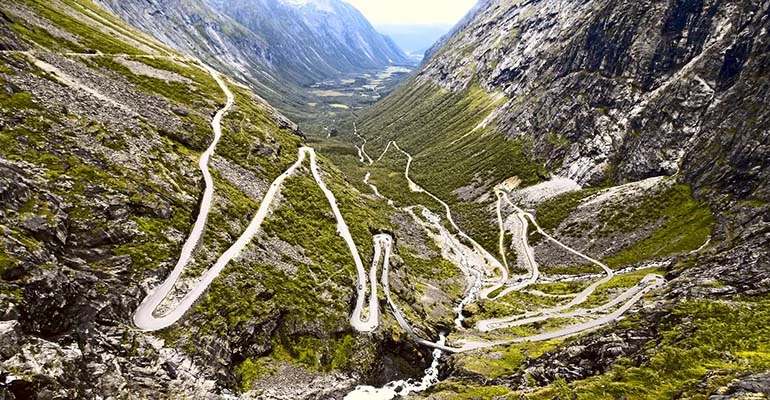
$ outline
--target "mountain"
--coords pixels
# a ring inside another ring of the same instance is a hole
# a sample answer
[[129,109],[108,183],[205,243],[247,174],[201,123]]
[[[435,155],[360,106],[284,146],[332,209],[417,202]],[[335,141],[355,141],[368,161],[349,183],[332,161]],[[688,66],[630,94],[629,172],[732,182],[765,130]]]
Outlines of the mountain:
[[[350,107],[336,99],[361,96],[371,103],[408,72],[381,64],[390,51],[364,46],[382,40],[342,2],[304,0],[231,2],[103,0],[104,8],[90,0],[7,0],[0,3],[0,329],[0,399],[368,399],[372,398],[491,399],[738,399],[767,397],[770,384],[770,163],[770,1],[670,0],[483,0],[427,52],[427,59],[399,88],[368,108],[314,115],[330,130],[327,137],[307,135],[273,106],[308,115],[316,98],[329,96],[329,109]],[[378,58],[379,71],[360,70]]]
[[264,37],[274,50],[276,62],[292,80],[304,85],[344,74],[391,65],[403,65],[408,63],[406,56],[391,39],[377,32],[360,12],[353,6],[341,0],[211,0],[212,5],[239,23]]
[[259,95],[296,121],[305,124],[312,124],[320,117],[307,109],[307,104],[323,103],[326,99],[313,96],[303,87],[317,82],[342,78],[347,74],[364,73],[394,65],[405,65],[409,63],[407,57],[389,38],[378,33],[355,8],[341,1],[289,1],[267,0],[242,1],[170,0],[98,0],[99,4],[155,38],[179,51],[199,58],[253,87]]
[[416,25],[407,25],[390,24],[386,25],[377,25],[376,29],[389,37],[414,60],[421,61],[425,52],[429,49],[441,38],[450,31],[452,25],[440,24]]
[[[727,385],[733,378],[767,383],[767,364],[747,355],[759,339],[751,330],[738,331],[737,325],[767,326],[751,313],[766,306],[770,291],[767,255],[770,242],[770,106],[770,2],[735,2],[711,0],[646,1],[552,0],[518,2],[485,0],[429,52],[427,59],[411,81],[363,114],[357,130],[368,139],[367,148],[375,154],[393,140],[415,157],[410,169],[415,181],[456,207],[459,226],[496,245],[494,186],[507,180],[527,187],[520,195],[555,237],[617,268],[661,263],[669,285],[637,315],[615,326],[507,364],[497,360],[519,357],[519,347],[486,355],[454,357],[446,372],[450,380],[436,398],[458,392],[481,397],[538,391],[528,398],[682,398],[737,398],[741,382]],[[541,267],[564,272],[565,254],[544,243],[535,241]],[[745,354],[726,361],[720,354]],[[586,262],[569,261],[574,269]]]

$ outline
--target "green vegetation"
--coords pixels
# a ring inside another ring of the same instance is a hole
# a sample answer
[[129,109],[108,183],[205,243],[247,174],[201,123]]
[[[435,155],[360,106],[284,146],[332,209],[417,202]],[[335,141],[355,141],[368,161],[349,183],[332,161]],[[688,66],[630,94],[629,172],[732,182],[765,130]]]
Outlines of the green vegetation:
[[[355,270],[349,250],[337,233],[336,228],[336,221],[325,197],[312,178],[302,175],[288,179],[282,194],[292,206],[275,209],[274,216],[265,221],[265,231],[273,233],[283,240],[291,244],[298,244],[307,249],[312,249],[311,257],[327,272],[335,272],[344,267],[352,275]],[[322,166],[327,173],[325,182],[335,194],[342,213],[350,229],[352,235],[361,254],[373,254],[371,230],[386,229],[392,228],[389,220],[384,212],[372,207],[349,188],[345,188],[342,179],[327,165]]]
[[[89,60],[104,68],[117,73],[127,78],[141,90],[150,94],[158,94],[177,103],[193,107],[200,102],[209,103],[210,99],[223,99],[223,94],[216,83],[210,75],[188,74],[182,76],[193,77],[200,79],[195,81],[195,90],[191,90],[190,84],[176,81],[168,81],[148,76],[135,74],[127,67],[116,61],[111,56],[91,57]],[[205,120],[199,119],[201,128],[209,125]],[[137,61],[149,64],[148,59],[143,58]],[[171,62],[161,64],[167,67]],[[180,70],[184,67],[180,66],[174,69]]]
[[266,375],[272,375],[276,373],[272,360],[268,358],[255,359],[247,359],[243,362],[235,369],[235,373],[240,383],[240,390],[243,392],[250,390],[258,379]]
[[514,326],[504,328],[485,334],[485,337],[490,339],[497,338],[526,337],[560,329],[577,323],[577,319],[573,318],[553,318],[542,321],[532,322],[524,325]]
[[492,379],[515,373],[528,359],[536,358],[551,350],[555,349],[560,341],[548,341],[539,343],[523,343],[507,346],[480,354],[467,355],[465,354],[456,356],[458,366],[467,371],[479,374]]
[[508,400],[515,400],[513,391],[501,386],[470,386],[466,384],[454,382],[443,382],[432,389],[430,393],[435,393],[440,399],[447,400],[477,400],[481,399]]
[[538,283],[529,287],[533,290],[538,290],[548,294],[559,295],[575,294],[581,291],[590,285],[590,282],[582,281],[571,281],[567,282]]
[[[407,165],[407,158],[400,152],[392,146],[380,161],[373,165],[367,165],[361,168],[357,156],[355,163],[359,166],[361,181],[360,179],[361,187],[363,192],[373,194],[373,190],[368,185],[362,184],[366,171],[371,171],[371,176],[369,182],[377,187],[379,192],[385,197],[393,200],[396,207],[404,207],[416,205],[423,205],[436,212],[443,212],[443,208],[437,202],[427,195],[423,193],[412,192],[404,173]],[[379,157],[378,153],[369,156]]]
[[[647,347],[645,361],[640,363],[630,359],[621,359],[608,374],[569,384],[569,388],[578,395],[578,399],[603,399],[612,400],[624,397],[631,399],[705,398],[719,385],[725,384],[735,375],[754,372],[762,372],[770,368],[770,344],[766,339],[770,333],[770,302],[765,299],[743,299],[736,302],[695,301],[681,303],[673,309],[671,317],[664,326],[658,340]],[[552,399],[558,389],[553,387],[532,395],[526,395],[527,399],[538,400]],[[717,379],[707,379],[711,371],[718,371]]]
[[[765,372],[770,366],[770,344],[766,339],[770,333],[770,301],[763,298],[737,298],[730,301],[688,301],[676,305],[660,327],[658,337],[646,346],[642,355],[619,359],[607,374],[569,383],[560,377],[551,385],[533,393],[528,393],[500,390],[494,387],[480,387],[461,381],[441,382],[430,391],[437,399],[466,399],[489,398],[538,400],[567,399],[590,400],[614,400],[623,398],[639,400],[652,400],[678,398],[689,399],[706,399],[717,387],[725,385],[738,376]],[[479,354],[462,354],[456,356],[456,367],[492,379],[518,373],[525,360],[555,349],[559,341],[542,343],[525,343]],[[621,323],[625,328],[633,328],[642,322],[637,318],[630,318]]]
[[298,337],[281,337],[280,342],[275,344],[272,354],[272,359],[287,362],[296,362],[308,369],[328,372],[334,370],[343,370],[348,369],[356,362],[353,358],[357,343],[357,339],[349,333],[341,336],[327,340],[304,336]]
[[[368,153],[376,158],[384,149],[390,140],[396,140],[400,147],[413,155],[414,159],[410,173],[413,180],[451,205],[459,226],[486,248],[493,249],[497,247],[497,231],[494,214],[490,207],[494,199],[472,204],[461,201],[454,190],[498,183],[512,176],[518,176],[525,185],[540,181],[543,172],[538,163],[526,150],[528,145],[520,139],[506,139],[490,127],[481,127],[481,123],[498,107],[503,104],[505,98],[487,93],[476,85],[457,93],[445,90],[433,84],[412,81],[366,111],[358,130],[371,139],[367,147]],[[384,194],[399,203],[416,204],[403,177],[405,159],[399,162],[387,161],[391,154],[372,168],[372,181]],[[357,162],[354,157],[334,158],[336,163]],[[419,203],[434,209],[432,204],[423,200]]]
[[625,205],[612,212],[603,213],[603,219],[609,228],[605,228],[604,233],[613,230],[627,231],[637,229],[647,224],[661,220],[662,224],[653,231],[647,238],[624,250],[604,260],[612,268],[627,266],[642,261],[690,251],[696,249],[704,243],[711,233],[714,223],[713,215],[710,210],[704,203],[694,200],[689,187],[682,185],[674,185],[658,194],[637,202],[633,205]]
[[455,278],[459,272],[458,267],[442,257],[438,257],[433,259],[425,259],[412,256],[406,248],[399,247],[399,254],[403,260],[408,272],[423,278],[440,281]]
[[[100,52],[108,54],[141,54],[142,52],[119,38],[103,32],[97,27],[72,16],[67,12],[54,6],[49,3],[30,0],[22,0],[26,5],[33,9],[38,16],[45,18],[48,22],[64,31],[76,36],[79,45],[74,45],[69,41],[53,36],[39,27],[35,27],[31,30],[19,26],[32,26],[28,22],[24,23],[12,24],[12,28],[19,34],[26,37],[35,42],[52,50],[61,50],[77,52]],[[77,10],[72,9],[76,13],[81,13]]]
[[353,357],[357,343],[352,335],[347,334],[336,338],[322,339],[304,336],[298,337],[282,337],[273,341],[273,349],[269,356],[257,358],[249,358],[244,361],[236,368],[235,372],[240,384],[240,389],[244,392],[252,389],[257,381],[264,376],[273,375],[279,372],[282,363],[288,363],[297,364],[312,371],[328,371],[349,369],[354,363]]
[[[125,81],[140,91],[169,101],[169,118],[178,119],[165,130],[138,116],[136,129],[121,132],[111,128],[102,117],[91,119],[28,93],[0,94],[0,116],[13,113],[17,123],[4,127],[0,137],[0,156],[12,161],[21,160],[37,165],[30,173],[49,182],[51,191],[65,199],[71,225],[93,234],[108,228],[103,197],[120,205],[117,226],[137,235],[122,246],[104,246],[107,255],[129,256],[132,262],[126,279],[138,281],[160,276],[174,264],[197,211],[200,179],[196,164],[201,152],[211,141],[210,117],[224,102],[224,94],[207,72],[192,64],[160,58],[130,57],[142,53],[122,37],[134,31],[87,0],[65,0],[53,3],[25,0],[25,4],[61,30],[73,34],[70,42],[13,15],[12,29],[23,38],[54,52],[104,53],[88,57],[72,56],[72,61],[114,79],[119,88]],[[336,232],[336,223],[321,191],[308,176],[306,165],[296,176],[288,179],[272,216],[266,220],[261,234],[244,253],[244,259],[231,263],[182,323],[160,334],[169,344],[199,355],[210,335],[240,343],[246,333],[267,346],[266,354],[255,354],[257,345],[246,350],[236,372],[244,390],[261,376],[276,372],[267,365],[291,363],[313,371],[358,370],[372,353],[371,339],[351,333],[348,320],[355,273],[348,248]],[[223,120],[223,136],[211,166],[217,200],[189,275],[208,267],[208,261],[233,240],[257,210],[259,200],[250,197],[214,167],[223,157],[230,166],[244,168],[259,180],[269,182],[295,161],[302,137],[279,127],[271,109],[245,88],[232,86],[236,104]],[[319,160],[324,180],[336,196],[360,252],[365,258],[372,253],[371,232],[393,229],[388,208],[362,195],[341,178],[339,171],[323,158]],[[284,254],[278,255],[289,268],[266,264],[259,256],[279,249],[263,249],[265,237],[282,239],[312,262],[297,262]],[[134,73],[114,56],[128,53],[127,59],[189,78],[191,83],[171,82]],[[14,73],[44,76],[24,55],[2,54],[1,82]],[[443,259],[426,261],[409,258],[420,274],[450,276],[457,271]],[[42,245],[12,230],[5,234],[33,251]],[[46,215],[45,203],[23,205],[24,214]],[[0,271],[16,264],[15,255],[1,252]],[[125,336],[132,356],[141,352],[135,339]],[[168,52],[137,34],[133,39],[158,50]],[[102,282],[93,289],[103,294],[112,283]],[[125,154],[140,142],[142,154]],[[87,268],[100,269],[99,262],[92,262]]]
[[603,274],[604,272],[601,268],[593,264],[585,264],[581,265],[547,265],[549,266],[540,265],[541,269],[551,275],[569,275],[592,274]]
[[240,166],[259,175],[266,175],[265,179],[273,180],[297,160],[297,149],[302,142],[302,138],[285,129],[279,129],[278,125],[269,115],[270,110],[249,91],[239,86],[228,85],[235,98],[234,107],[226,115],[223,122],[223,136],[216,150],[216,154],[234,162]]
[[[644,261],[682,253],[696,249],[705,242],[711,233],[714,223],[713,215],[705,203],[693,199],[690,188],[685,185],[678,185],[666,180],[663,184],[644,193],[620,202],[607,202],[601,210],[599,228],[593,223],[585,221],[565,226],[560,234],[572,237],[609,237],[635,232],[651,231],[647,236],[603,260],[608,265],[613,268],[620,268]],[[553,232],[570,215],[574,212],[583,201],[601,189],[588,189],[564,194],[540,204],[535,212],[538,223],[544,230]],[[569,273],[588,272],[586,267],[549,267],[549,273]],[[542,235],[530,229],[530,242],[534,244],[543,240]]]
[[560,299],[549,297],[532,295],[518,291],[514,291],[497,300],[484,300],[476,302],[466,307],[466,312],[470,312],[472,316],[466,319],[466,326],[474,326],[478,321],[486,319],[507,317],[542,308],[550,308],[569,301],[570,300]]
[[[289,314],[286,318],[302,321],[327,321],[329,329],[335,329],[333,324],[346,317],[348,304],[346,300],[350,295],[351,278],[356,273],[349,250],[336,231],[336,223],[323,194],[312,179],[303,174],[287,179],[282,192],[283,199],[281,206],[274,208],[273,215],[262,224],[265,235],[275,236],[291,245],[298,245],[307,250],[304,254],[312,260],[314,264],[298,268],[295,276],[271,266],[256,263],[232,262],[225,271],[225,275],[233,278],[237,285],[224,278],[213,283],[206,298],[195,308],[195,312],[203,315],[206,321],[201,329],[205,332],[216,332],[220,335],[236,330],[244,323],[269,316],[274,310],[285,309]],[[371,237],[366,226],[349,226],[356,238],[366,236],[366,242],[357,243],[363,255],[371,252]],[[334,294],[323,299],[318,296],[325,291]],[[247,214],[252,216],[256,209],[255,205]]]
[[629,273],[615,276],[608,282],[598,287],[596,290],[581,307],[585,308],[598,306],[605,303],[610,300],[613,294],[625,290],[634,286],[641,282],[644,277],[649,274],[654,274],[665,275],[665,270],[658,268],[648,268]]
[[170,243],[166,240],[157,240],[166,237],[165,233],[169,227],[173,227],[183,232],[187,232],[187,228],[190,224],[189,219],[189,211],[181,208],[174,208],[172,221],[150,216],[138,216],[134,218],[143,235],[130,242],[113,250],[116,255],[129,255],[132,260],[131,268],[133,273],[140,274],[154,270],[162,262],[175,262],[179,251],[181,251],[181,244]]
[[[307,143],[315,149],[319,153],[333,161],[334,165],[339,168],[348,183],[363,193],[367,193],[371,194],[371,189],[363,183],[366,172],[371,169],[368,165],[364,166],[359,162],[358,152],[354,146],[360,139],[346,136],[344,141],[337,137],[333,137],[326,139],[322,139],[314,137],[309,137]],[[375,155],[370,156],[379,156],[379,154]]]
[[698,211],[697,217],[705,218],[703,214],[707,214],[702,209],[704,205],[694,200],[690,188],[685,185],[678,185],[666,180],[662,186],[652,189],[652,193],[638,197],[631,201],[623,201],[617,204],[603,209],[600,216],[603,225],[600,234],[607,234],[617,232],[628,232],[637,230],[649,224],[657,222],[662,218],[669,219],[685,216]]
[[[207,296],[195,307],[194,312],[202,317],[201,333],[221,336],[236,335],[243,327],[256,322],[274,319],[277,311],[283,315],[282,319],[288,326],[319,325],[310,332],[288,335],[278,331],[273,336],[273,351],[266,356],[279,361],[294,363],[309,369],[324,371],[349,368],[351,360],[350,353],[354,347],[350,336],[326,338],[313,336],[321,332],[333,332],[348,324],[349,301],[352,297],[352,278],[356,272],[349,250],[336,231],[336,222],[325,197],[314,181],[305,173],[301,172],[285,181],[280,202],[273,208],[273,213],[263,224],[264,236],[274,236],[291,245],[304,248],[303,255],[313,261],[310,265],[300,264],[293,275],[276,267],[256,263],[236,262],[229,264],[222,277],[213,283]],[[372,254],[371,229],[390,229],[387,216],[378,213],[350,188],[345,187],[337,172],[328,165],[323,165],[325,183],[334,191],[361,255]],[[251,364],[242,367],[243,382],[252,381],[256,375],[253,359]],[[242,211],[232,210],[236,213],[225,220],[230,220]],[[257,205],[247,214],[252,215]],[[232,200],[239,197],[228,195]]]
[[0,93],[0,110],[6,112],[12,112],[18,110],[37,109],[41,108],[38,104],[34,102],[30,93],[18,92],[9,96],[4,93]]
[[20,37],[48,49],[81,53],[86,51],[86,49],[66,39],[55,37],[46,30],[38,26],[31,24],[27,21],[20,18],[12,14],[6,13],[11,20],[10,28]]
[[4,249],[0,254],[0,275],[4,274],[7,269],[14,266],[18,264],[18,260],[5,252]]
[[452,206],[453,215],[458,226],[471,236],[482,246],[502,262],[501,256],[498,254],[499,242],[499,227],[496,215],[491,205],[487,203],[469,203],[463,202]]

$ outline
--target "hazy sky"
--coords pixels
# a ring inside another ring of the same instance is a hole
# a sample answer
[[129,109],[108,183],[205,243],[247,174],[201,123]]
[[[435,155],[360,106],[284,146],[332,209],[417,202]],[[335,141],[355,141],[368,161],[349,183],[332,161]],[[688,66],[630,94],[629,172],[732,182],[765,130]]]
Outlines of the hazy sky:
[[478,0],[345,0],[359,9],[373,25],[392,24],[433,24],[440,23],[453,25],[461,19],[475,4]]

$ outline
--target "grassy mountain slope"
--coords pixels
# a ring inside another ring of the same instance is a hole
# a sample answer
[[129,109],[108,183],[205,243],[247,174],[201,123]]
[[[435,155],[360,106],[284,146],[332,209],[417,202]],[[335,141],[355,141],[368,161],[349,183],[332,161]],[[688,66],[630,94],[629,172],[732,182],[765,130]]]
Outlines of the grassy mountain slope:
[[[319,199],[320,191],[309,182],[307,169],[290,179],[258,239],[228,267],[181,323],[157,334],[142,333],[131,325],[131,315],[147,292],[169,273],[193,224],[202,188],[198,159],[214,137],[209,123],[214,113],[224,105],[225,95],[199,62],[155,41],[87,0],[17,1],[0,4],[0,199],[0,230],[0,324],[4,341],[0,355],[1,374],[16,377],[0,388],[1,397],[26,398],[54,393],[63,398],[102,396],[145,398],[214,398],[249,388],[259,379],[270,380],[275,371],[254,369],[266,360],[283,373],[297,376],[290,387],[312,393],[322,381],[329,390],[345,390],[356,384],[419,372],[424,358],[386,315],[384,328],[372,337],[355,335],[347,320],[353,298],[354,271],[344,242],[336,235],[327,204]],[[193,263],[178,286],[181,291],[235,241],[253,216],[269,182],[296,160],[297,148],[304,140],[290,122],[248,89],[228,80],[237,102],[223,122],[223,136],[209,167],[215,180],[214,206]],[[371,255],[371,231],[409,228],[410,222],[358,193],[325,158],[321,160],[325,178],[336,195],[366,263]],[[411,272],[406,267],[404,279],[437,284],[429,273]],[[430,265],[441,265],[437,257],[404,248]],[[395,347],[402,351],[381,356],[383,350]],[[286,391],[285,381],[272,387]],[[451,307],[449,300],[435,309]]]

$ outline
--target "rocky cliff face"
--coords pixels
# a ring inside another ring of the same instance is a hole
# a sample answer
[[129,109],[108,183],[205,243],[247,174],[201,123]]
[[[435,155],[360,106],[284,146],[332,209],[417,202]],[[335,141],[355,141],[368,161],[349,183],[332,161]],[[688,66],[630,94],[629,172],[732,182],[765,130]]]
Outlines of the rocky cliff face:
[[[480,122],[511,140],[523,140],[548,170],[584,184],[599,185],[607,181],[624,182],[678,173],[681,180],[693,185],[697,196],[712,198],[712,206],[719,210],[750,203],[762,210],[770,199],[767,163],[769,136],[768,90],[770,9],[768,2],[735,3],[719,1],[622,2],[520,1],[482,1],[455,30],[455,35],[445,38],[405,91],[431,84],[462,94],[475,87],[504,96],[505,100]],[[369,121],[376,125],[394,109],[386,100]],[[747,213],[755,214],[758,210],[749,206]],[[425,138],[423,149],[430,145]]]
[[389,38],[375,31],[366,19],[355,8],[341,1],[300,1],[256,0],[252,1],[164,0],[138,1],[98,0],[99,4],[165,44],[181,52],[197,57],[249,85],[264,99],[298,123],[316,128],[325,117],[322,110],[307,105],[331,103],[330,98],[313,95],[305,86],[323,81],[335,81],[351,74],[367,73],[392,66],[409,64],[407,57]]
[[173,47],[178,50],[202,59],[227,71],[240,78],[245,78],[268,75],[267,81],[278,79],[277,69],[274,64],[270,46],[264,37],[243,27],[231,19],[220,14],[205,1],[187,1],[165,0],[135,2],[131,1],[99,0],[99,4],[123,18],[133,26],[152,36],[161,42]]
[[[498,112],[494,120],[500,132],[510,136],[534,136],[549,168],[582,182],[599,182],[606,177],[635,180],[664,173],[673,175],[682,160],[696,153],[707,153],[701,138],[719,136],[710,122],[733,114],[729,107],[740,100],[739,108],[756,114],[756,126],[739,128],[757,131],[751,136],[762,142],[766,117],[756,104],[762,104],[767,66],[765,32],[768,28],[767,5],[761,2],[740,5],[716,1],[638,2],[615,2],[526,1],[522,2],[490,2],[474,14],[422,70],[418,80],[432,82],[457,91],[474,82],[489,91],[501,91],[510,99]],[[570,145],[549,145],[546,139],[550,134],[566,139]],[[724,125],[719,131],[731,130]]]

